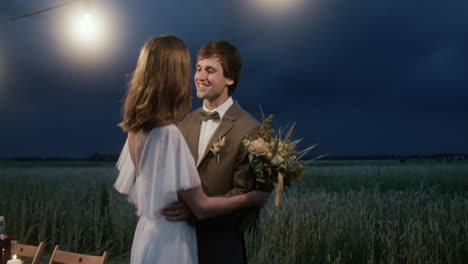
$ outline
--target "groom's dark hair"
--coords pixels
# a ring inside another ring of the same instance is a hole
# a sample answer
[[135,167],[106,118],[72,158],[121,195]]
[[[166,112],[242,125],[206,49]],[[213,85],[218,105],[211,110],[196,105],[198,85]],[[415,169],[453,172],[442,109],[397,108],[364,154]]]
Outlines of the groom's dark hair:
[[240,80],[241,71],[242,65],[242,59],[239,52],[235,46],[226,41],[212,41],[205,44],[199,51],[197,55],[197,61],[208,58],[215,57],[219,59],[223,68],[223,73],[224,77],[234,80],[233,84],[228,86],[229,95],[231,96],[236,88]]

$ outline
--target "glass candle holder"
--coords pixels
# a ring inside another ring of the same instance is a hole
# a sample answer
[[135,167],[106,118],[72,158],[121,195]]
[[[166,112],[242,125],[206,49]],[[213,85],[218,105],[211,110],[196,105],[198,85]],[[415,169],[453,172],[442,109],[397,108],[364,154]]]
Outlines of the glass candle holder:
[[11,241],[11,256],[17,255],[17,244],[19,243],[15,240],[16,241]]

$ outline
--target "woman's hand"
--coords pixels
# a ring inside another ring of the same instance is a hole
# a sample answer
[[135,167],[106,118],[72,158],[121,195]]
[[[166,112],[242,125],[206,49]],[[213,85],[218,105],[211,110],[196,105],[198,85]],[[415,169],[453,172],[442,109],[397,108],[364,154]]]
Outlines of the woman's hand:
[[263,207],[268,200],[269,194],[271,193],[259,191],[252,191],[248,193],[246,193],[246,196],[250,203],[252,207],[256,207],[260,208]]

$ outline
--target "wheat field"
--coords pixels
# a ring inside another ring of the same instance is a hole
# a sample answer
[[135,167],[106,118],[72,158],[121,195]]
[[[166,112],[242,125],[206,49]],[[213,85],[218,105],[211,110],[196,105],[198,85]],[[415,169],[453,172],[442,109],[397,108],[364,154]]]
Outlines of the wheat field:
[[[261,212],[258,228],[245,234],[249,263],[468,263],[468,163],[464,161],[429,161],[411,161],[403,164],[396,161],[318,161],[311,163],[304,182],[290,188],[279,208],[271,200]],[[110,263],[128,263],[130,248],[137,219],[134,215],[132,206],[111,188],[117,173],[112,163],[66,162],[0,162],[0,215],[7,217],[7,234],[23,243],[36,244],[40,241],[47,241],[47,247],[43,263],[47,263],[47,254],[51,252],[54,245],[59,244],[65,250],[90,254],[101,254],[105,249],[111,252]]]

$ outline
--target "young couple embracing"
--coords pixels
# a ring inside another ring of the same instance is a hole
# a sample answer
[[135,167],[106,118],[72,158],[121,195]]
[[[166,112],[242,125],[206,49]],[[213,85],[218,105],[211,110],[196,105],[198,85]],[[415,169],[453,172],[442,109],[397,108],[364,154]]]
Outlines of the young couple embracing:
[[131,202],[136,206],[139,219],[133,241],[131,256],[131,264],[173,263],[177,264],[192,263],[247,263],[243,233],[239,226],[248,207],[262,207],[268,199],[268,193],[252,190],[254,179],[250,169],[247,150],[242,143],[245,136],[254,134],[261,124],[243,109],[232,97],[240,79],[242,60],[237,48],[225,41],[213,41],[204,45],[198,52],[194,79],[198,98],[203,99],[203,107],[191,112],[191,92],[192,68],[189,51],[183,41],[174,36],[165,35],[154,38],[146,42],[142,49],[130,83],[124,105],[123,121],[118,125],[129,134],[117,164],[119,175],[114,186],[119,192],[127,194]]

